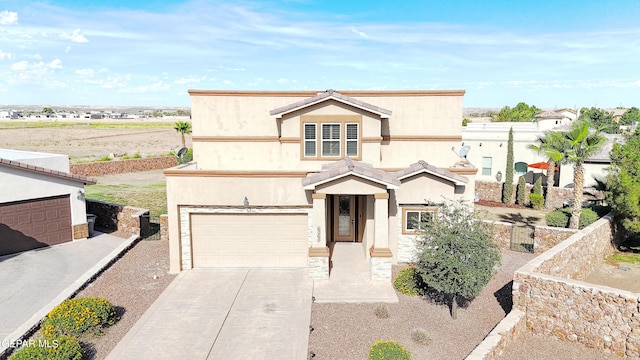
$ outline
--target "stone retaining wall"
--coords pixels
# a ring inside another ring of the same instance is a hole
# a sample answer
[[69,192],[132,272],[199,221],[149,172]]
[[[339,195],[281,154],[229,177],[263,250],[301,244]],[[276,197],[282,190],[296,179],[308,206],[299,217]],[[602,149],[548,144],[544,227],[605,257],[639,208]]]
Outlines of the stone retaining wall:
[[[534,226],[534,253],[540,253],[545,252],[574,234],[579,230],[554,227],[542,226]],[[513,224],[504,222],[496,222],[491,222],[494,227],[494,240],[501,248],[510,249],[511,243],[511,231]]]
[[612,215],[607,215],[529,262],[515,272],[513,287],[513,309],[466,359],[498,359],[501,353],[511,341],[524,331],[553,336],[563,341],[578,342],[592,348],[606,349],[620,356],[636,359],[640,358],[640,294],[635,294],[628,291],[583,282],[579,280],[585,277],[599,265],[605,257],[613,253],[615,249]]
[[586,283],[581,281],[601,263],[604,258],[615,251],[612,215],[607,215],[533,260],[515,272],[514,276],[513,295],[514,309],[526,312],[526,328],[532,333],[550,335],[564,341],[578,342],[589,347],[608,350],[620,356],[632,358],[640,358],[640,294],[605,286]]
[[171,156],[169,157],[162,157],[138,159],[120,160],[105,161],[70,165],[70,173],[90,177],[102,176],[106,175],[126,173],[146,171],[164,169],[177,166],[178,162],[176,157]]
[[[478,200],[483,200],[487,201],[500,202],[502,201],[502,191],[503,183],[493,182],[475,181],[475,193]],[[552,206],[555,208],[559,208],[563,207],[563,204],[573,198],[573,189],[569,188],[565,188],[551,187],[552,195]],[[533,185],[528,184],[526,185],[527,191],[527,197],[532,191]],[[514,183],[514,190],[512,199],[515,203],[517,186]]]
[[134,235],[143,237],[150,232],[149,211],[146,209],[137,208],[118,204],[114,204],[90,199],[86,199],[86,203],[87,213],[96,215],[95,226],[98,230],[109,232],[118,232],[123,235],[128,237]]

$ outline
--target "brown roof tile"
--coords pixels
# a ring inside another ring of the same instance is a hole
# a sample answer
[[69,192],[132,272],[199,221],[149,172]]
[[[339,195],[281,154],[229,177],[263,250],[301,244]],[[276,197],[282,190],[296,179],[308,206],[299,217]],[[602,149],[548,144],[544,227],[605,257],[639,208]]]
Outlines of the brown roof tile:
[[0,158],[0,166],[3,166],[21,169],[23,170],[41,174],[54,177],[61,178],[90,185],[96,184],[96,180],[89,179],[83,176],[72,174],[50,169],[32,165],[21,162]]
[[321,172],[310,174],[305,178],[301,180],[304,187],[318,185],[330,181],[335,180],[348,175],[353,175],[377,182],[385,185],[390,188],[397,188],[401,183],[393,174],[374,168],[369,164],[347,158],[323,165]]
[[409,176],[422,172],[427,172],[457,184],[466,184],[470,181],[467,177],[445,170],[429,164],[422,160],[410,165],[406,168],[393,173],[398,179],[402,179]]
[[312,104],[318,103],[329,99],[333,99],[365,110],[379,114],[383,117],[387,117],[391,115],[391,111],[359,100],[342,94],[334,90],[325,90],[327,91],[320,92],[315,96],[301,100],[297,102],[274,109],[270,111],[270,116],[281,116],[285,114],[308,106]]

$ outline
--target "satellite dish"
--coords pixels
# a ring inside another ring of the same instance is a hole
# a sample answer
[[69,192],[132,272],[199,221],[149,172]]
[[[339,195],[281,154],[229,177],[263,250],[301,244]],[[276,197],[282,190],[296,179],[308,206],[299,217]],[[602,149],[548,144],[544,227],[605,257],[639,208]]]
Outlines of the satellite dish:
[[471,148],[469,145],[464,145],[460,150],[458,154],[461,158],[465,158],[466,160],[466,157],[468,154]]
[[178,158],[181,165],[184,161],[183,162],[183,157],[188,151],[189,150],[185,147],[181,147],[177,152],[175,152],[172,147],[171,152]]

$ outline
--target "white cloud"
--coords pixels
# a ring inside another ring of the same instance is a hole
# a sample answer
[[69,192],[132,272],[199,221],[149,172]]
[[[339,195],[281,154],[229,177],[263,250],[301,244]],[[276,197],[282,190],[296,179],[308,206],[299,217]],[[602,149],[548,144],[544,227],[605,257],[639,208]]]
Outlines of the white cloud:
[[4,11],[0,11],[0,25],[10,25],[17,24],[18,22],[18,14],[19,13],[6,10],[2,10]]
[[80,29],[76,29],[70,34],[66,33],[62,33],[60,36],[61,38],[69,40],[76,43],[86,43],[89,41],[85,36],[81,34],[81,30]]
[[183,85],[196,84],[201,82],[204,78],[199,78],[191,76],[189,77],[182,77],[174,81],[173,83],[177,85]]
[[94,77],[95,73],[96,72],[92,69],[88,68],[84,69],[78,69],[74,71],[75,74],[81,77],[85,78],[90,77]]
[[49,68],[54,69],[61,69],[63,68],[62,64],[62,60],[58,59],[55,59],[49,63]]
[[358,31],[353,25],[350,30],[355,34],[358,35],[363,38],[367,39],[370,37],[367,34],[361,31]]
[[0,60],[9,59],[13,58],[12,57],[12,54],[4,51],[0,50]]
[[29,65],[28,61],[22,61],[12,64],[11,69],[11,70],[16,71],[23,71],[27,69]]

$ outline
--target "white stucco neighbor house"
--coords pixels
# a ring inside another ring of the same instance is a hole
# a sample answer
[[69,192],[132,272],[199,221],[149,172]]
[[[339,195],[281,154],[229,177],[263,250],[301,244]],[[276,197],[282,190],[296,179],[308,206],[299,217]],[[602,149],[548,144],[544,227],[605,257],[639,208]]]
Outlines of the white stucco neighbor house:
[[69,173],[69,161],[67,156],[63,155],[5,149],[0,149],[0,256],[39,247],[58,244],[88,237],[88,231],[84,192],[84,184],[95,184],[95,181]]
[[391,264],[412,259],[419,220],[430,220],[443,198],[473,201],[475,168],[469,166],[452,149],[460,149],[463,90],[443,91],[223,91],[191,90],[194,162],[166,170],[171,272],[200,267],[308,268],[312,279],[329,279],[333,245],[338,242],[360,243],[363,255],[369,261],[371,278],[375,280],[391,280]]

